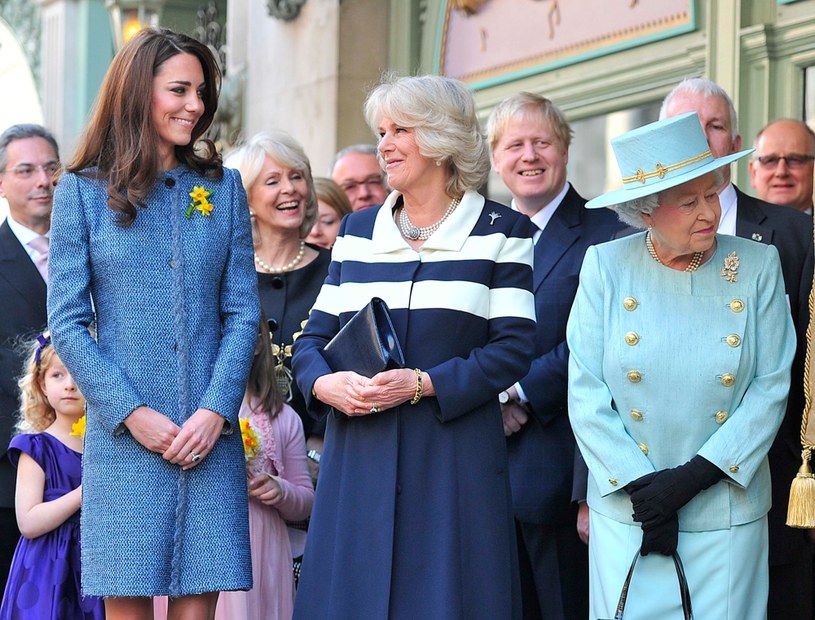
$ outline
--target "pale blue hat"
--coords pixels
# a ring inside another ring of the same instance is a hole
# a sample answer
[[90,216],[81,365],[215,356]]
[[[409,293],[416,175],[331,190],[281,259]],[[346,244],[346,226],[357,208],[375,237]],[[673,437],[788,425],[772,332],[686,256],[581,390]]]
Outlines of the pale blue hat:
[[611,143],[622,177],[623,187],[609,192],[588,201],[585,207],[590,208],[607,207],[663,191],[699,177],[752,153],[755,149],[748,149],[720,158],[714,158],[711,152],[696,112],[690,112],[645,125],[612,139]]

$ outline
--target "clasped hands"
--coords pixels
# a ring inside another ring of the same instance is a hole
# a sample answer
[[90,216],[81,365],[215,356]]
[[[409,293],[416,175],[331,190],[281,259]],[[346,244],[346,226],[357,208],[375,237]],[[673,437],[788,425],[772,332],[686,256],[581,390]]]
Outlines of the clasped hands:
[[671,555],[676,551],[678,542],[678,511],[703,490],[708,488],[724,477],[723,472],[709,461],[698,455],[683,465],[647,474],[626,485],[625,489],[630,495],[634,511],[633,520],[641,524],[643,533],[641,552],[644,556],[653,551],[665,555]]
[[416,393],[416,372],[411,369],[397,369],[380,372],[370,379],[351,371],[343,371],[321,376],[315,382],[313,387],[316,395],[322,402],[350,416],[361,416],[377,413],[411,400]]
[[225,421],[221,415],[208,409],[199,409],[179,427],[165,415],[147,406],[139,406],[123,422],[135,440],[152,452],[161,454],[164,459],[187,470],[201,464],[213,448],[223,429]]

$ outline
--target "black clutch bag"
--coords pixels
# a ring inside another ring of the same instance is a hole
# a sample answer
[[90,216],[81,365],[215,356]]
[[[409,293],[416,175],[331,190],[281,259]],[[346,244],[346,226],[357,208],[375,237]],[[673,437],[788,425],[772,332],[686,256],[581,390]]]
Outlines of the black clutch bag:
[[352,371],[369,378],[382,371],[404,367],[404,356],[391,320],[388,307],[382,299],[375,297],[353,316],[324,348],[323,356],[333,371]]

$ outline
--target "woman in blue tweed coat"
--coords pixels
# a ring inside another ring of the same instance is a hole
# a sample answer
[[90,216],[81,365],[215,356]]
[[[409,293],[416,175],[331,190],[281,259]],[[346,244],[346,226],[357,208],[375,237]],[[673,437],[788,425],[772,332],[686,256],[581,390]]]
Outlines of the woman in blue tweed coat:
[[[219,71],[207,47],[183,35],[153,29],[141,32],[116,55],[104,81],[95,112],[75,158],[56,190],[50,253],[49,318],[54,344],[88,400],[81,528],[84,594],[104,596],[108,618],[152,618],[152,595],[170,595],[170,617],[211,617],[219,591],[251,588],[244,456],[237,418],[256,338],[258,308],[248,210],[238,174],[223,168],[211,142],[192,148],[211,122],[216,109]],[[96,339],[87,330],[95,321]]]
[[[329,273],[302,336],[295,342],[294,373],[313,413],[328,414],[325,449],[295,609],[294,618],[402,619],[431,618],[507,620],[520,617],[520,597],[508,481],[506,448],[497,393],[527,372],[533,352],[534,304],[532,293],[532,226],[528,219],[475,193],[489,171],[487,148],[476,119],[471,94],[457,81],[435,76],[405,78],[378,86],[365,104],[368,123],[380,135],[379,152],[394,191],[380,209],[367,209],[346,217],[334,248]],[[382,372],[370,379],[351,372],[332,372],[320,351],[342,326],[375,295],[387,301],[404,352],[407,368]]]

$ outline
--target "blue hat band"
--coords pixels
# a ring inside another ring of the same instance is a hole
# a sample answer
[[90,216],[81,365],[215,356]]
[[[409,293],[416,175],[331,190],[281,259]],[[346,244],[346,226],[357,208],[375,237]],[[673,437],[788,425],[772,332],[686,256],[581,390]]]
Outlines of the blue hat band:
[[690,158],[665,166],[658,162],[655,165],[655,169],[646,173],[642,168],[638,169],[634,175],[622,178],[623,185],[634,183],[645,184],[649,179],[656,178],[662,179],[669,173],[692,165],[709,158],[713,159],[710,149]]

